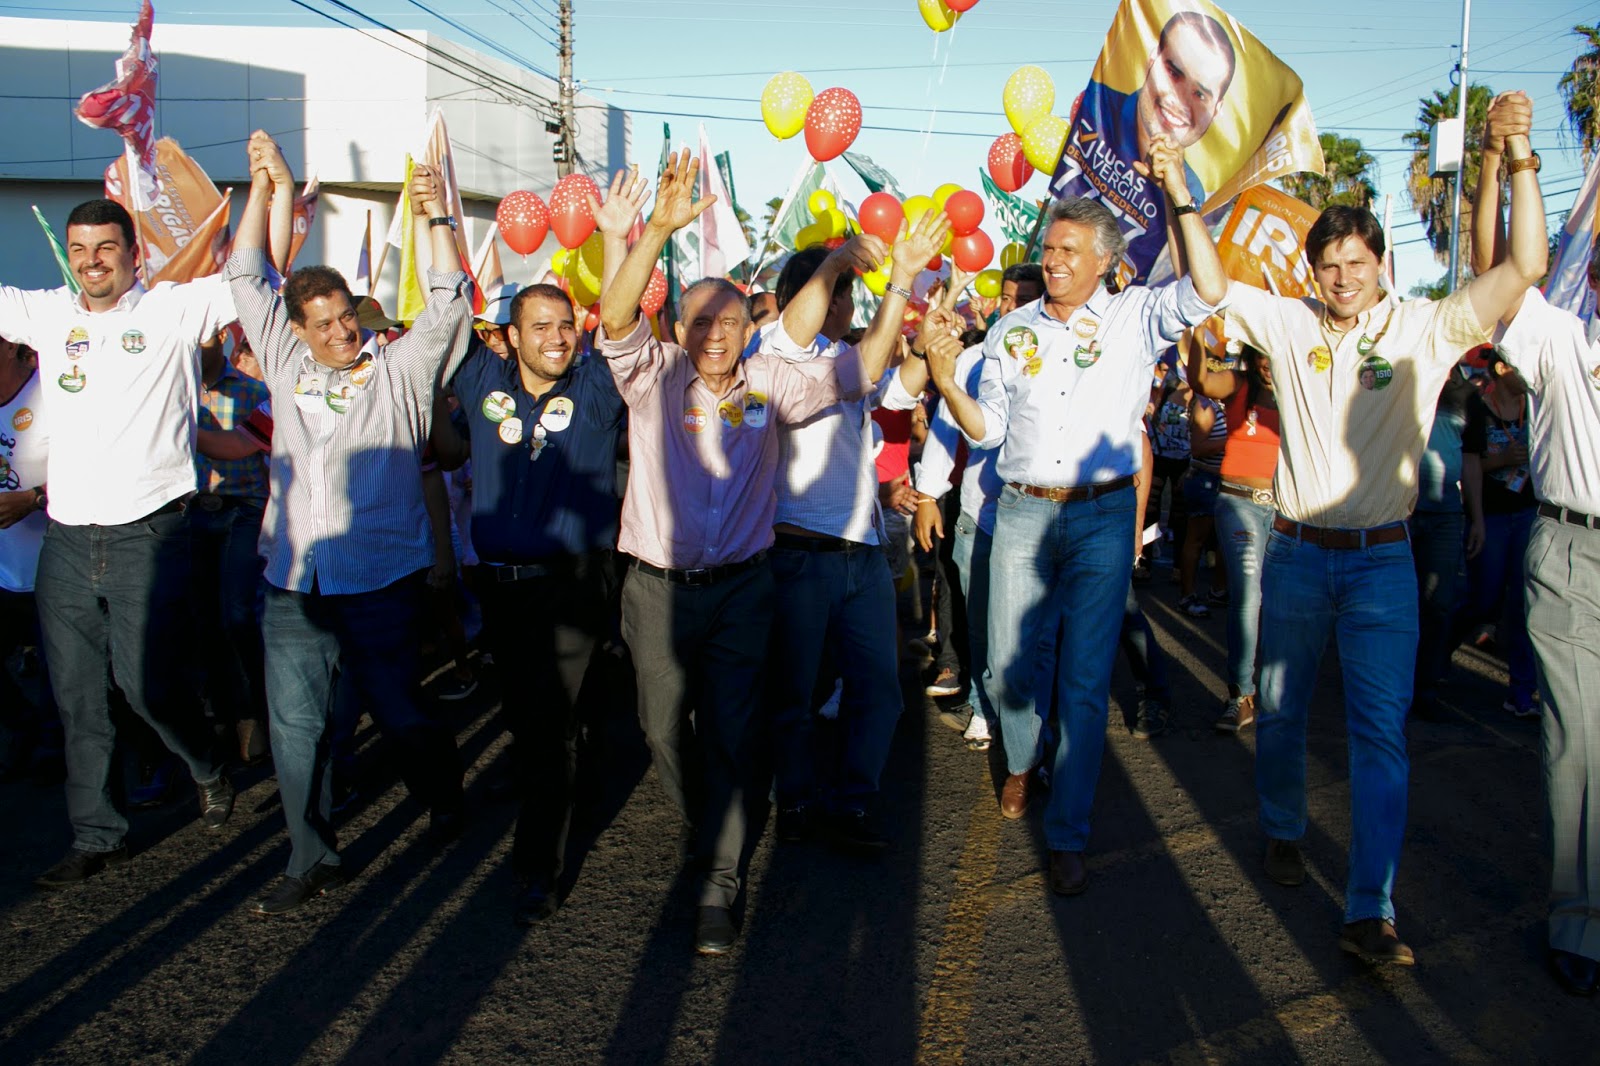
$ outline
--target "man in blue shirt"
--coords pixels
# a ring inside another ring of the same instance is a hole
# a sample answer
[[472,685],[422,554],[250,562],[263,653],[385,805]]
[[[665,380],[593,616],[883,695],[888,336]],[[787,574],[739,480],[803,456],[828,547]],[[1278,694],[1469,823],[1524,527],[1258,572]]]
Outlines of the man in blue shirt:
[[572,809],[576,773],[579,696],[592,655],[610,627],[611,552],[617,538],[616,451],[624,407],[608,367],[600,360],[574,361],[577,338],[572,304],[558,288],[538,283],[516,294],[505,330],[509,353],[505,359],[478,345],[455,376],[454,388],[469,425],[473,463],[472,539],[485,568],[481,591],[485,639],[501,671],[504,705],[510,717],[516,778],[522,801],[512,856],[513,869],[526,888],[515,913],[519,924],[532,924],[554,913]]

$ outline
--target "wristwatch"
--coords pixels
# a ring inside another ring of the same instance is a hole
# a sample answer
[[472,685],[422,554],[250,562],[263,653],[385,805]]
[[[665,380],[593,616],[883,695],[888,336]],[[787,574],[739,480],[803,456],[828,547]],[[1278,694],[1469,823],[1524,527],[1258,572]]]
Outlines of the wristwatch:
[[1198,208],[1191,202],[1183,205],[1174,207],[1173,212],[1174,216],[1182,216],[1188,214],[1193,214],[1198,212]]
[[1542,166],[1542,160],[1536,151],[1522,158],[1508,160],[1505,165],[1506,173],[1508,177],[1524,170],[1531,170],[1538,174]]
[[48,502],[46,488],[43,486],[36,486],[32,488],[35,499],[35,509],[41,511],[46,510]]
[[457,228],[456,220],[450,216],[433,217],[428,220],[429,227],[440,226],[448,226],[453,230]]

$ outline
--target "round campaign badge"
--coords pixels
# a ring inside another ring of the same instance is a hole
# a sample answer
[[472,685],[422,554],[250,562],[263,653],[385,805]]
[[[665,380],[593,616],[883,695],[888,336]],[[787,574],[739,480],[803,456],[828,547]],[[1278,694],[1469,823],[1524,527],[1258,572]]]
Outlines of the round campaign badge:
[[86,376],[80,367],[73,366],[70,371],[59,376],[58,385],[65,391],[72,393],[79,393],[86,386]]
[[1015,359],[1023,361],[1029,360],[1036,354],[1038,347],[1038,339],[1036,333],[1028,327],[1018,326],[1006,331],[1002,341],[1003,348]]
[[1595,389],[1600,390],[1600,364],[1598,364],[1589,371],[1588,381]]
[[375,361],[369,356],[365,358],[349,372],[349,378],[352,384],[359,388],[365,388],[375,372]]
[[561,432],[569,426],[575,410],[573,400],[564,396],[550,399],[537,423],[551,433]]
[[330,390],[326,395],[327,406],[337,414],[345,414],[349,409],[353,396],[352,388],[347,385],[334,390]]
[[731,429],[739,427],[743,421],[743,410],[737,405],[730,401],[723,401],[718,408],[718,415],[725,427]]
[[1101,354],[1100,346],[1098,341],[1090,341],[1087,346],[1078,346],[1074,353],[1074,361],[1078,367],[1083,368],[1091,367],[1097,363]]
[[1023,368],[1025,374],[1030,378],[1038,375],[1042,368],[1043,362],[1040,357],[1036,356],[1028,359]]
[[12,419],[12,423],[14,430],[21,432],[27,430],[32,424],[34,417],[33,413],[30,408],[25,407],[14,412]]
[[146,341],[145,336],[141,331],[129,329],[121,335],[121,344],[125,352],[132,354],[141,354],[146,348]]
[[1393,377],[1393,368],[1387,360],[1377,356],[1369,356],[1358,365],[1358,378],[1360,386],[1366,391],[1380,391],[1388,387]]
[[1093,338],[1098,333],[1099,323],[1097,319],[1085,317],[1077,320],[1073,326],[1074,333],[1081,339],[1086,340]]
[[709,421],[707,414],[704,408],[697,406],[691,406],[684,411],[683,418],[684,429],[690,434],[699,434],[705,429]]
[[516,409],[515,400],[507,393],[500,391],[493,391],[484,398],[481,407],[483,415],[492,422],[501,423],[514,414]]
[[768,412],[767,397],[764,393],[752,391],[747,393],[744,403],[743,412],[743,419],[745,424],[754,429],[761,429],[766,425]]
[[82,327],[75,326],[70,331],[65,344],[65,354],[67,359],[76,360],[87,354],[90,348],[90,340],[87,331]]
[[523,424],[521,419],[516,417],[509,417],[500,422],[497,430],[499,438],[506,444],[514,445],[519,443],[523,436]]
[[1326,372],[1331,367],[1332,359],[1332,353],[1328,347],[1320,345],[1311,349],[1307,357],[1308,366],[1316,373]]
[[1374,346],[1375,342],[1367,334],[1362,334],[1358,340],[1357,345],[1357,351],[1359,355],[1364,356],[1368,355]]

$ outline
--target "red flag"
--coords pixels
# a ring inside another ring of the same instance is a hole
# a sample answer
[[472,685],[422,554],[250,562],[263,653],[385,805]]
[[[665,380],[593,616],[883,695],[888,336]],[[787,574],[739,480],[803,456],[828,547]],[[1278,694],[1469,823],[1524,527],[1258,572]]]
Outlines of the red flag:
[[308,235],[315,218],[319,200],[320,190],[318,180],[313,176],[306,183],[300,196],[296,198],[294,204],[291,239],[284,271],[285,276],[292,270],[293,261],[301,249]]
[[124,138],[129,171],[137,173],[139,178],[130,189],[132,202],[138,211],[151,210],[159,194],[154,129],[155,94],[157,81],[157,58],[150,45],[153,11],[150,0],[142,0],[139,17],[133,29],[128,48],[115,64],[115,80],[81,97],[75,111],[80,120],[91,127],[114,130]]

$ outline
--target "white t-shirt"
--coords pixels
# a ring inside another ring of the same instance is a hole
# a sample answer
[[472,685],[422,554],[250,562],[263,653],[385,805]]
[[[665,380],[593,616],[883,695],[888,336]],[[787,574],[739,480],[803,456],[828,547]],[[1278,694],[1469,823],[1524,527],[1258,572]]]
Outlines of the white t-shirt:
[[0,335],[28,344],[38,353],[41,403],[55,439],[48,455],[49,513],[54,520],[71,525],[117,525],[136,520],[194,491],[194,448],[199,400],[199,344],[235,318],[230,289],[219,275],[184,284],[161,283],[147,291],[137,284],[109,311],[91,313],[66,288],[28,291],[0,285]]
[[[0,492],[26,490],[45,484],[48,443],[40,401],[40,377],[36,372],[9,402],[0,407]],[[36,511],[17,523],[0,531],[0,587],[13,592],[32,592],[46,521],[45,513]]]

